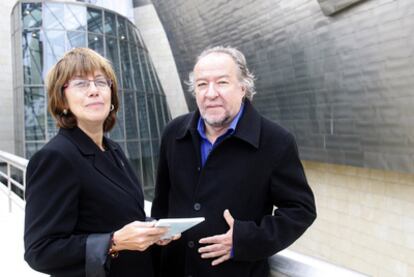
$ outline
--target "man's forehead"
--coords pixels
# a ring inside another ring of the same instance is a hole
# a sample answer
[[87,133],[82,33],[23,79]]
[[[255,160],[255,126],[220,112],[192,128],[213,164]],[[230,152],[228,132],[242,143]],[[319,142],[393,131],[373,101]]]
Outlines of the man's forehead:
[[[194,73],[202,71],[205,72],[209,71],[212,72],[216,72],[220,71],[227,72],[232,71],[236,69],[236,65],[232,57],[227,54],[223,53],[211,53],[203,57],[195,64],[194,69]],[[226,73],[220,73],[223,75]]]

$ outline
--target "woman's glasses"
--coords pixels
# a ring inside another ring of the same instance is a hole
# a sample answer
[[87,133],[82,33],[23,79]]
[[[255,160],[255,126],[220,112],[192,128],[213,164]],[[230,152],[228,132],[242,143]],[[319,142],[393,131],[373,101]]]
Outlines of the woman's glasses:
[[93,82],[95,86],[98,90],[104,90],[110,88],[112,85],[112,81],[108,79],[102,78],[98,78],[93,80],[81,79],[76,79],[70,80],[66,85],[65,83],[64,88],[73,88],[82,92],[87,92],[90,87],[90,83]]

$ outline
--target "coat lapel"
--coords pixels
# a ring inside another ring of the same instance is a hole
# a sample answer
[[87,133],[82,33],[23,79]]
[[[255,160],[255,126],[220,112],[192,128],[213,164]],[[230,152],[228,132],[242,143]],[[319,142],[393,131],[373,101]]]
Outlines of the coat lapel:
[[82,131],[77,127],[70,129],[60,129],[59,133],[60,133],[69,138],[78,148],[84,156],[90,156],[92,162],[97,171],[111,181],[115,185],[121,188],[137,201],[142,209],[143,199],[142,191],[138,181],[135,177],[130,177],[131,173],[125,168],[128,166],[128,162],[123,160],[119,152],[117,145],[106,140],[108,146],[118,164],[121,165],[122,169],[112,162],[111,160],[104,156],[104,154],[90,138]]

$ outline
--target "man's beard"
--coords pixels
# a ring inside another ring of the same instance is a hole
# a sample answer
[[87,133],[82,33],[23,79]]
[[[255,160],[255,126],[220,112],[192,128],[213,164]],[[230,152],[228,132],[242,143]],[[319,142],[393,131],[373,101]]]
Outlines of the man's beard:
[[211,120],[208,118],[204,116],[202,116],[203,119],[205,123],[206,124],[213,127],[221,127],[225,126],[230,123],[230,115],[226,114],[225,114],[222,119],[219,119]]

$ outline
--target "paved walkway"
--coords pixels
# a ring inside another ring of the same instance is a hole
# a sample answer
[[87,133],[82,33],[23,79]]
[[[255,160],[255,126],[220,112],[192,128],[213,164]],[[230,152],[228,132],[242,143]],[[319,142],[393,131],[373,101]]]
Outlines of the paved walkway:
[[23,238],[24,214],[23,210],[19,207],[15,205],[12,207],[12,211],[10,214],[9,212],[7,196],[0,190],[0,243],[1,247],[0,254],[0,276],[8,277],[15,276],[29,277],[36,276],[48,276],[32,270],[24,260],[23,255],[24,251]]

